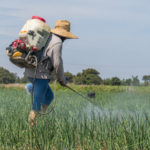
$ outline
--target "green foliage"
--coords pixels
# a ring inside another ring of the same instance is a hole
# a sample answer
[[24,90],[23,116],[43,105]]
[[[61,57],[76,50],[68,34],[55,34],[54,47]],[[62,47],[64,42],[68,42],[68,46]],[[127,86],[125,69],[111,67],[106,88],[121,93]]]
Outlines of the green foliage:
[[72,83],[73,81],[73,76],[74,78],[73,74],[67,71],[68,72],[64,72],[66,79],[66,80],[68,83]]
[[103,79],[102,84],[107,85],[112,85],[111,79],[107,78],[108,79]]
[[111,79],[107,78],[108,79],[103,79],[103,80],[102,84],[107,85],[115,85],[119,86],[117,85],[129,86],[133,85],[134,86],[139,86],[140,84],[140,82],[137,75],[135,78],[133,75],[131,80],[131,78],[125,80],[124,78],[122,81],[117,77],[112,77]]
[[28,77],[25,76],[21,78],[16,74],[18,73],[13,73],[15,77],[15,83],[28,83],[29,82]]
[[112,77],[111,81],[112,85],[121,85],[121,80],[117,77]]
[[142,78],[143,81],[144,79],[145,86],[148,86],[150,81],[150,75],[144,75]]
[[77,73],[76,77],[77,76],[78,77],[82,76],[82,73]]
[[131,80],[131,78],[125,80],[124,78],[122,81],[122,85],[127,86],[131,86],[131,85],[135,86],[139,86],[140,82],[137,75],[135,78],[133,75]]
[[28,83],[29,82],[28,77],[24,76],[26,77],[19,78],[19,76],[16,80],[16,83]]
[[138,76],[134,77],[132,74],[132,85],[135,86],[139,86],[140,80],[139,82]]
[[[99,75],[101,74],[98,71],[92,68],[89,68],[84,70],[83,69],[82,73],[77,73],[77,75],[73,75],[72,73],[68,72],[66,72],[64,73],[67,81],[69,83],[73,83],[79,85],[101,85],[99,84],[108,85],[118,85],[131,86],[131,85],[135,86],[139,86],[140,83],[137,75],[136,77],[132,76],[132,79],[124,79],[121,81],[118,77],[114,77],[110,79],[109,78],[102,80],[102,79]],[[23,78],[18,77],[17,73],[11,73],[7,70],[1,67],[0,68],[0,83],[4,84],[15,83],[28,83],[29,81],[27,77],[21,77]],[[150,79],[150,75],[146,75],[142,77],[146,86],[149,85]],[[51,75],[50,82],[51,83],[57,79],[55,72],[54,71]]]
[[82,75],[86,77],[86,76],[90,74],[95,75],[99,75],[100,73],[96,70],[92,68],[88,68],[88,69],[82,71]]
[[74,84],[81,85],[82,84],[86,84],[86,80],[85,77],[81,76],[76,76],[75,78],[74,76],[73,82],[74,80]]
[[[72,73],[68,72],[66,72],[64,73],[67,81],[69,83],[73,83],[79,85],[101,85],[99,84],[108,85],[120,85],[129,86],[133,85],[134,86],[139,86],[140,84],[140,82],[137,75],[136,77],[132,76],[132,80],[131,78],[125,80],[124,78],[122,81],[117,77],[114,77],[110,79],[109,78],[102,80],[102,79],[99,75],[101,74],[98,71],[92,68],[89,68],[84,70],[83,69],[82,73],[77,73],[77,75],[73,75]],[[4,84],[15,83],[28,83],[29,81],[27,77],[21,77],[23,78],[18,77],[17,73],[11,73],[7,70],[1,67],[0,68],[0,83]],[[145,86],[149,85],[150,79],[150,75],[146,75],[142,78],[144,81]],[[57,79],[55,72],[54,71],[51,75],[50,82],[51,83]]]
[[87,74],[89,75],[86,75],[85,79],[86,77],[86,84],[91,85],[91,84],[100,85],[102,81],[101,77],[97,76],[99,75],[91,74]]
[[124,78],[122,81],[122,85],[127,86],[131,86],[132,84],[132,79],[130,78],[125,80]]
[[85,84],[90,85],[95,84],[96,85],[100,85],[102,81],[101,77],[98,75],[100,74],[97,70],[90,68],[92,69],[89,68],[87,69],[82,71],[82,73],[78,73],[74,78],[73,80],[75,84]]
[[27,77],[21,77],[23,78],[18,77],[17,73],[11,73],[6,69],[2,67],[0,67],[0,83],[3,84],[19,83],[28,83],[29,81]]
[[130,78],[128,79],[126,79],[126,85],[130,86],[132,83],[132,79]]
[[0,83],[5,84],[11,83],[15,83],[15,77],[13,73],[11,73],[7,70],[2,67],[0,67]]
[[108,78],[103,80],[102,84],[107,85],[114,85],[112,86],[116,85],[117,85],[117,86],[122,84],[122,81],[117,77],[113,77],[110,79]]

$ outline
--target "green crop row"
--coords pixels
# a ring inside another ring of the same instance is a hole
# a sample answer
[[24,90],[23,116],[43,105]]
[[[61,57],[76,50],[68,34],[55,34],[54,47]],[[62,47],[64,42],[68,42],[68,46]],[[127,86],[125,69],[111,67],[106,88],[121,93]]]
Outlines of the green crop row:
[[[86,150],[95,150],[99,149],[104,150],[134,150],[139,149],[150,150],[150,110],[149,112],[150,104],[150,94],[144,94],[127,92],[113,93],[96,93],[96,99],[90,99],[98,104],[95,105],[88,102],[84,99],[74,93],[59,90],[56,95],[56,106],[54,110],[49,115],[41,116],[38,122],[35,126],[31,128],[28,124],[28,115],[30,110],[32,106],[31,101],[31,97],[26,94],[25,90],[9,89],[4,88],[0,90],[0,149],[3,150],[38,150],[36,149],[43,150],[77,150],[81,149]],[[83,96],[87,96],[87,92],[82,92]],[[49,110],[52,108],[54,101],[50,106]]]

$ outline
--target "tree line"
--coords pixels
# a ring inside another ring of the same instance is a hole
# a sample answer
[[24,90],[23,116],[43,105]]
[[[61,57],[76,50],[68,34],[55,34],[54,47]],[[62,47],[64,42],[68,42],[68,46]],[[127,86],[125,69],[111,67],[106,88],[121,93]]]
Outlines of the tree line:
[[[132,86],[139,86],[140,84],[140,80],[139,82],[138,76],[131,76],[131,78],[125,79],[122,80],[117,77],[108,78],[106,79],[102,79],[100,76],[100,72],[92,68],[88,68],[88,69],[83,70],[75,75],[67,71],[66,73],[65,71],[65,76],[68,83],[73,83],[79,85],[83,84],[88,85],[93,85],[91,84],[98,85],[102,84],[105,85],[115,85]],[[0,82],[1,84],[18,83],[28,83],[29,81],[27,77],[23,77],[21,78],[16,74],[18,73],[12,73],[8,70],[2,67],[0,67]],[[149,85],[150,79],[150,75],[144,75],[142,79],[144,82],[145,86]],[[51,78],[50,82],[52,82],[57,79],[57,78],[54,72],[53,73],[51,76]]]
[[16,74],[18,73],[14,73],[8,72],[10,71],[2,67],[0,67],[0,84],[4,84],[17,83],[25,83],[29,82],[27,77],[23,77],[21,78]]
[[128,86],[139,86],[140,84],[140,80],[139,82],[138,76],[132,76],[132,78],[126,79],[124,79],[122,80],[117,77],[107,78],[108,79],[103,79],[99,76],[100,74],[97,70],[90,68],[92,69],[87,69],[82,71],[81,73],[77,73],[77,75],[73,75],[69,72],[65,72],[65,74],[67,81],[71,83],[78,84],[78,85],[81,84],[92,85],[90,84],[99,85],[101,84],[106,85],[111,85],[116,86],[114,85],[121,86],[119,85]]

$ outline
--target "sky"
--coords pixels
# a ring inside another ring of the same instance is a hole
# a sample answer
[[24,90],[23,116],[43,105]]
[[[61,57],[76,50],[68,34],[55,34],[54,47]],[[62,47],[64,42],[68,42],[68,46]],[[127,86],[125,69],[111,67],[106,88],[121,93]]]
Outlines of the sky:
[[30,19],[35,15],[43,17],[53,30],[57,20],[68,20],[71,24],[71,32],[76,35],[79,39],[74,39],[66,40],[63,44],[63,50],[62,55],[64,66],[64,71],[68,71],[74,74],[76,74],[84,69],[93,68],[100,72],[102,79],[107,78],[118,77],[121,79],[131,78],[132,76],[138,76],[138,77],[142,83],[142,75],[150,75],[150,26],[150,0],[77,0],[73,1],[67,0],[57,0],[53,1],[49,0],[29,0],[24,1],[16,0],[0,0],[0,5],[0,66],[5,68],[10,71],[18,74],[18,76],[23,77],[24,70],[12,64],[6,54],[6,49],[14,40],[18,38],[18,35],[25,22]]

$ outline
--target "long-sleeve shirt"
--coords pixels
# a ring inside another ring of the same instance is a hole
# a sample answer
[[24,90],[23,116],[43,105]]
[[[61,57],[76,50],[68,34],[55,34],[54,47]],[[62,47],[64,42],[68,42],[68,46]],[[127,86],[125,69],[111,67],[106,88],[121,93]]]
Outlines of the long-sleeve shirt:
[[[50,37],[49,37],[47,42],[43,50],[41,61],[44,57],[48,56],[48,69],[45,69],[45,65],[43,63],[39,64],[37,69],[36,78],[43,79],[50,79],[50,76],[52,72],[52,67],[54,68],[58,81],[62,81],[65,85],[66,83],[66,79],[64,73],[63,63],[62,56],[62,40],[56,35],[52,33],[51,33]],[[25,76],[34,78],[35,69],[30,68],[26,68],[25,71]]]

